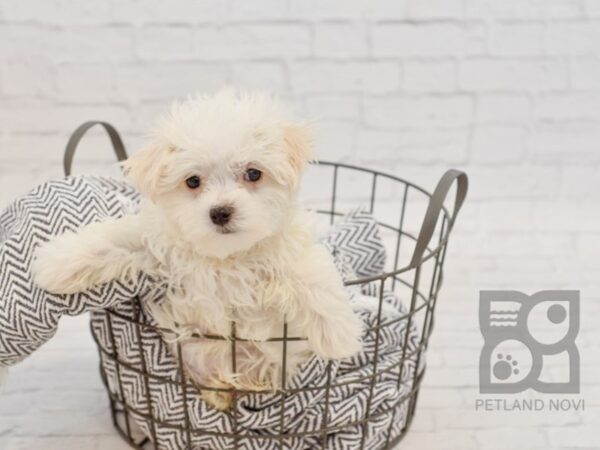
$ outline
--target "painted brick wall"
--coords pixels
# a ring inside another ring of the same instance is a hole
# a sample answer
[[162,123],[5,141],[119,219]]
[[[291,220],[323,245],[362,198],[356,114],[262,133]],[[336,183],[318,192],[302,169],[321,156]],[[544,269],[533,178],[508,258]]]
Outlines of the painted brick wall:
[[[498,443],[509,428],[529,448],[558,448],[591,446],[592,423],[600,423],[598,410],[600,362],[597,350],[600,339],[589,314],[598,311],[600,231],[600,0],[260,0],[136,1],[0,0],[0,205],[40,181],[61,175],[60,158],[68,134],[78,123],[91,118],[111,120],[122,132],[131,150],[142,144],[144,133],[172,98],[196,91],[211,91],[226,84],[273,90],[289,100],[300,114],[316,120],[318,156],[385,169],[430,188],[447,167],[466,169],[471,178],[471,193],[456,229],[447,261],[446,291],[430,358],[429,390],[421,396],[423,409],[411,441],[421,448],[507,448]],[[509,421],[472,412],[479,341],[476,311],[478,289],[499,287],[534,290],[566,287],[582,289],[584,304],[581,345],[589,371],[583,371],[587,393],[595,398],[584,416]],[[96,133],[87,140],[80,159],[80,171],[106,171],[109,161],[104,137]]]

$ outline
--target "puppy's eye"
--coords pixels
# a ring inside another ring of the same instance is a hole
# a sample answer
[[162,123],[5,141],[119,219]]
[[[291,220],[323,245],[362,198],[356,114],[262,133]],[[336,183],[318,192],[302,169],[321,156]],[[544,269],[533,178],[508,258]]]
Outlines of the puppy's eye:
[[201,181],[199,177],[197,176],[191,176],[185,180],[187,186],[191,189],[197,189],[199,186],[200,188]]
[[262,173],[260,170],[254,168],[250,168],[246,170],[244,177],[245,180],[251,182],[256,182],[261,179]]

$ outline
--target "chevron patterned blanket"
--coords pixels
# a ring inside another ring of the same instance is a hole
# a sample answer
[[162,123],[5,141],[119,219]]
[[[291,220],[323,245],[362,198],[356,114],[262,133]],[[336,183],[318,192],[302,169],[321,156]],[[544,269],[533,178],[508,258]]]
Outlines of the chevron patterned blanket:
[[[364,335],[364,351],[352,358],[328,363],[314,356],[302,365],[289,381],[286,392],[251,394],[240,397],[233,411],[217,411],[205,404],[192,386],[182,387],[178,362],[158,333],[150,327],[138,327],[128,316],[152,325],[152,320],[133,298],[138,297],[142,302],[155,300],[157,291],[151,279],[141,273],[131,284],[112,282],[81,294],[58,296],[42,291],[33,284],[29,269],[34,248],[50,237],[108,217],[118,217],[134,211],[139,200],[137,193],[125,182],[108,178],[86,176],[71,177],[43,184],[14,202],[0,214],[0,369],[19,362],[49,340],[55,333],[61,316],[91,312],[93,336],[99,346],[105,382],[114,402],[129,410],[127,427],[136,429],[155,442],[156,448],[175,450],[183,448],[206,449],[298,449],[321,448],[324,439],[329,449],[358,449],[365,440],[364,448],[377,449],[384,446],[390,429],[392,440],[405,426],[407,403],[402,401],[412,389],[415,361],[409,358],[401,364],[403,351],[413,355],[418,345],[418,331],[405,318],[406,308],[392,291],[379,292],[379,284],[371,283],[350,289],[354,308],[371,330]],[[328,232],[322,241],[330,250],[343,277],[370,276],[381,272],[385,262],[385,249],[379,237],[378,225],[367,211],[358,209],[348,215]],[[383,300],[380,318],[378,304],[380,293]],[[328,382],[332,385],[329,391],[321,388]],[[107,307],[119,315],[106,314]],[[286,435],[284,442],[273,437]],[[186,432],[187,422],[194,431]]]

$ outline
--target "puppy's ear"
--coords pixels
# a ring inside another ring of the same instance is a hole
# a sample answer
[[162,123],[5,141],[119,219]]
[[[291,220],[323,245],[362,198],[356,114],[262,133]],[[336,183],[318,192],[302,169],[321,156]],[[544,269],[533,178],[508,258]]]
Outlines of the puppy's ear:
[[288,153],[290,164],[298,176],[301,173],[309,162],[313,159],[314,134],[312,128],[307,123],[293,123],[283,125],[283,136],[284,144]]
[[171,150],[158,144],[153,144],[138,151],[121,164],[126,177],[139,192],[153,200],[155,199],[161,184],[161,180],[164,176],[166,159]]

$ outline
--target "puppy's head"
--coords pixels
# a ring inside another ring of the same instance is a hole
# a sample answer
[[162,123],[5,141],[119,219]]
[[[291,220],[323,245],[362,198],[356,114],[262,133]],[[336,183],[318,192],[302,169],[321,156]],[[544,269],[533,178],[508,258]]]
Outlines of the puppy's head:
[[162,120],[149,146],[139,151],[124,163],[127,176],[137,189],[157,206],[167,222],[174,227],[178,237],[197,251],[208,256],[223,258],[237,252],[245,251],[282,228],[294,203],[300,175],[312,155],[312,133],[307,125],[286,120],[278,102],[267,94],[238,94],[231,90],[223,90],[212,96],[199,96],[174,105],[170,114]]

